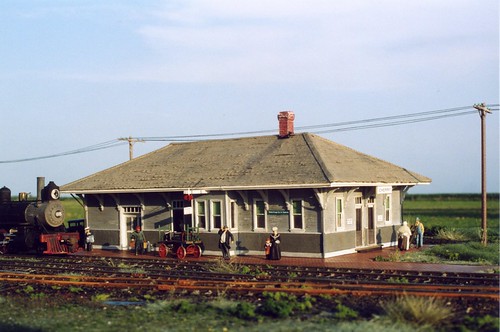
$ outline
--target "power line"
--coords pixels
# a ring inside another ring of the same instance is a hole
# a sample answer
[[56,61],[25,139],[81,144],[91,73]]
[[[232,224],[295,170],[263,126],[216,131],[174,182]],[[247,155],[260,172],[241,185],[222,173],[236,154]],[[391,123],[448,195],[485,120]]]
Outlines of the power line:
[[[472,114],[478,112],[471,106],[458,107],[431,111],[421,112],[390,116],[343,122],[296,127],[295,130],[306,130],[328,128],[336,127],[335,128],[322,130],[313,130],[312,133],[320,134],[327,133],[349,131],[394,126],[429,121]],[[7,163],[14,163],[39,160],[52,158],[75,154],[84,153],[110,148],[125,144],[129,144],[129,151],[131,142],[161,141],[178,142],[195,141],[209,138],[235,136],[241,136],[271,133],[276,132],[276,129],[266,130],[226,133],[187,135],[182,135],[159,137],[138,137],[120,138],[78,149],[66,152],[43,156],[12,160],[0,161],[0,164]],[[498,112],[500,104],[490,104],[486,105],[491,111]]]
[[0,164],[7,163],[15,163],[22,162],[39,160],[52,158],[64,156],[69,155],[89,152],[99,150],[111,148],[116,146],[126,144],[123,142],[117,142],[116,140],[113,140],[101,143],[100,143],[86,147],[74,150],[61,153],[43,156],[27,158],[11,160],[1,161],[0,160]]
[[473,114],[477,113],[474,111],[464,111],[466,112],[429,117],[417,119],[403,120],[399,121],[395,121],[384,123],[375,124],[359,126],[353,126],[344,128],[324,130],[322,131],[315,131],[314,133],[320,134],[321,133],[327,133],[347,131],[366,129],[385,127],[400,125],[420,122],[429,121],[445,118],[454,117],[465,115]]
[[[477,111],[473,111],[437,116],[436,114],[457,112],[458,111],[463,111],[468,109],[472,109],[472,106],[461,107],[414,113],[392,116],[382,117],[351,121],[307,126],[295,127],[297,131],[303,130],[316,129],[330,127],[347,127],[341,129],[318,131],[311,131],[314,133],[324,133],[345,131],[383,127],[419,122],[435,120],[443,118],[471,114],[475,113]],[[156,137],[139,137],[137,138],[146,141],[168,141],[172,142],[179,141],[194,141],[194,138],[208,138],[219,137],[236,136],[251,135],[276,132],[276,129],[271,129],[269,130],[265,130],[244,132],[228,133],[206,134],[172,136]],[[351,126],[358,124],[403,119],[405,118],[416,118],[412,120],[387,122],[388,123],[360,126]],[[418,119],[419,117],[423,117],[427,116],[426,118]],[[499,106],[497,105],[487,105],[490,106]]]

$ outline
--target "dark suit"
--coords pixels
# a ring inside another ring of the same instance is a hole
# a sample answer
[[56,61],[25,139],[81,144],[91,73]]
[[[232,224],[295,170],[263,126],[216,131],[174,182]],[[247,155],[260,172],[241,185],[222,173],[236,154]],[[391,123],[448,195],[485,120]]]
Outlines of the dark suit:
[[235,242],[234,241],[234,238],[232,234],[229,230],[224,231],[223,229],[220,229],[218,233],[219,237],[219,241],[218,245],[222,252],[223,256],[223,258],[228,259],[230,258],[230,253],[231,243]]

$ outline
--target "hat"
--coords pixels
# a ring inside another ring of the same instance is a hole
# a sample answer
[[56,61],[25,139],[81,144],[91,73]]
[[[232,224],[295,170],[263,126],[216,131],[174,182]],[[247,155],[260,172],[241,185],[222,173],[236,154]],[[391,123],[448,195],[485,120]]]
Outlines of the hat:
[[277,231],[279,229],[277,227],[273,227],[272,229],[273,231]]
[[417,216],[416,221],[420,221],[420,218],[418,217]]
[[85,227],[85,230],[90,230],[90,227]]

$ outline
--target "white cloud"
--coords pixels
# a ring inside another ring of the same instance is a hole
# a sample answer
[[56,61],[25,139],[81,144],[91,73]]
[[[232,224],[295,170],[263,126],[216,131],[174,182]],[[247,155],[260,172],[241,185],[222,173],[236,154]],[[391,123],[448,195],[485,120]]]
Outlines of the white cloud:
[[443,1],[412,2],[390,1],[375,2],[359,1],[261,1],[238,2],[230,1],[190,1],[178,3],[154,14],[161,19],[143,27],[138,31],[158,57],[155,63],[142,68],[138,75],[151,80],[200,82],[311,83],[325,85],[337,85],[341,82],[343,87],[348,89],[379,88],[391,88],[405,84],[406,69],[426,71],[434,67],[449,67],[443,71],[452,73],[454,69],[469,66],[471,57],[480,61],[486,57],[482,50],[470,51],[475,43],[473,33],[478,33],[479,26],[472,27],[474,16],[470,17],[471,27],[463,27],[465,16],[470,14],[471,2]]

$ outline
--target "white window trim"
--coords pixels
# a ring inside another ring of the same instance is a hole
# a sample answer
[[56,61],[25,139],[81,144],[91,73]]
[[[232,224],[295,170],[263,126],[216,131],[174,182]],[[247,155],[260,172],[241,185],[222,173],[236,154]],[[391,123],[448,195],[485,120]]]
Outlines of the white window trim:
[[[289,210],[291,221],[290,226],[290,230],[293,231],[303,231],[305,230],[305,226],[304,207],[304,200],[302,199],[296,198],[298,199],[291,199],[291,203],[290,208],[291,206],[290,212]],[[301,212],[300,214],[302,218],[302,227],[295,227],[295,223],[294,204],[293,206],[294,201],[299,201],[301,205]]]
[[[392,217],[393,203],[392,194],[387,194],[384,198],[384,223],[387,224],[391,224],[392,222]],[[389,209],[387,209],[386,204],[388,198],[389,200]],[[389,217],[387,221],[386,215],[387,217],[387,210],[389,213]]]
[[214,203],[219,203],[220,205],[220,209],[219,207],[220,212],[220,216],[221,228],[224,224],[224,215],[223,204],[222,200],[210,200],[210,217],[209,221],[210,227],[209,225],[210,230],[217,230],[220,228],[216,227],[215,226],[215,219],[214,221],[215,216],[214,211],[215,211],[214,207]]
[[[267,209],[265,201],[260,199],[255,199],[253,202],[253,213],[252,211],[253,217],[253,230],[256,231],[266,231],[267,229],[268,222],[267,213]],[[257,202],[262,202],[264,206],[264,228],[260,227],[257,227]]]
[[[228,227],[232,230],[237,230],[238,228],[238,205],[236,200],[229,200],[228,209],[228,216],[227,220],[229,225],[228,224]],[[233,217],[233,213],[232,209],[233,207],[235,208],[234,215],[234,220]],[[229,227],[229,226],[233,226],[231,227]]]
[[[335,197],[335,229],[338,231],[344,231],[346,226],[345,213],[345,201],[344,197]],[[338,201],[340,201],[342,205],[340,205],[342,210],[341,212],[340,223],[340,227],[338,224],[338,210],[337,212]]]
[[[139,225],[141,228],[141,230],[144,230],[144,209],[139,205],[122,205],[121,207],[121,211],[123,218],[131,217],[135,217],[138,219]],[[127,227],[127,232],[131,233],[135,230],[132,223],[129,230]]]
[[[209,226],[208,212],[207,205],[207,201],[205,200],[195,200],[195,205],[194,203],[195,211],[195,227],[198,227],[200,231],[201,230],[207,231]],[[199,218],[198,203],[203,203],[205,207],[205,214],[204,212],[205,220],[205,227],[203,228],[199,226]]]

